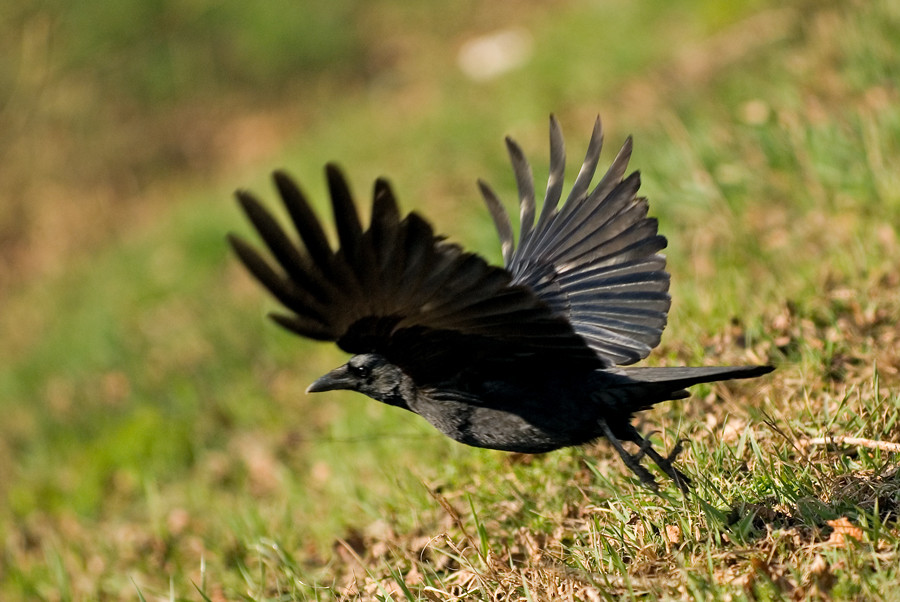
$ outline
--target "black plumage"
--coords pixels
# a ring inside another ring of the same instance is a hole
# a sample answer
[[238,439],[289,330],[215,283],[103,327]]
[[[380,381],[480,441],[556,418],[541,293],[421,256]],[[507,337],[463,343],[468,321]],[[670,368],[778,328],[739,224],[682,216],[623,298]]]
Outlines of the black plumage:
[[[337,167],[328,164],[326,172],[339,245],[335,251],[303,193],[283,171],[273,177],[299,240],[292,239],[252,194],[239,190],[237,198],[275,260],[271,263],[235,234],[228,238],[245,266],[289,312],[271,315],[277,323],[303,337],[335,342],[352,356],[348,362],[310,385],[308,392],[349,389],[419,414],[447,436],[473,446],[535,454],[606,437],[643,483],[655,488],[656,482],[640,461],[646,454],[685,491],[690,480],[672,464],[681,446],[664,458],[631,425],[634,413],[660,402],[687,396],[686,388],[697,383],[757,376],[773,370],[769,366],[657,368],[622,368],[647,356],[659,342],[670,304],[669,277],[661,251],[666,245],[643,197],[638,197],[639,173],[624,176],[632,149],[630,137],[596,187],[590,188],[602,147],[602,127],[597,119],[583,165],[564,204],[560,206],[565,164],[564,140],[556,118],[550,117],[551,168],[545,201],[538,217],[531,168],[516,142],[506,139],[520,195],[520,232],[517,247],[509,217],[495,193],[483,181],[478,183],[500,236],[505,268],[495,267],[434,233],[428,222],[413,211],[402,218],[389,184],[381,179],[375,182],[370,225],[363,229],[346,181]],[[638,453],[628,454],[621,441],[635,442]]]

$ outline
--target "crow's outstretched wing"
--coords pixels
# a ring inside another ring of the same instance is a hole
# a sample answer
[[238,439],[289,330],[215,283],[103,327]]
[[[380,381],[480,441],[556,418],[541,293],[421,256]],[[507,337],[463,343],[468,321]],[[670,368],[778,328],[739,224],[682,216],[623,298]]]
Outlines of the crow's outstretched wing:
[[633,146],[628,138],[607,172],[593,190],[589,190],[597,166],[602,145],[602,130],[599,117],[596,122],[583,165],[563,206],[559,207],[565,171],[565,152],[562,134],[557,119],[550,117],[550,173],[546,196],[540,215],[535,225],[535,192],[531,168],[518,144],[507,137],[507,145],[519,189],[521,217],[519,241],[516,249],[509,217],[495,193],[483,182],[478,183],[500,234],[505,266],[513,275],[512,283],[528,286],[559,315],[565,317],[574,329],[608,366],[631,364],[647,356],[660,340],[670,306],[669,275],[665,269],[665,257],[657,252],[666,247],[666,239],[658,233],[656,219],[647,217],[648,200],[636,196],[641,181],[637,172],[624,176]]
[[375,185],[370,227],[363,229],[346,180],[335,166],[325,168],[340,248],[333,250],[321,224],[300,189],[285,173],[275,172],[274,181],[300,240],[288,235],[255,197],[244,190],[236,193],[241,204],[275,261],[267,261],[253,247],[235,235],[228,236],[234,250],[249,270],[290,312],[271,315],[278,324],[304,337],[334,342],[350,353],[379,352],[421,382],[441,378],[441,372],[450,373],[464,363],[492,353],[507,358],[564,358],[568,363],[600,366],[600,362],[566,321],[557,315],[529,287],[512,284],[512,275],[434,234],[430,225],[414,212],[402,218],[388,183],[379,179]]

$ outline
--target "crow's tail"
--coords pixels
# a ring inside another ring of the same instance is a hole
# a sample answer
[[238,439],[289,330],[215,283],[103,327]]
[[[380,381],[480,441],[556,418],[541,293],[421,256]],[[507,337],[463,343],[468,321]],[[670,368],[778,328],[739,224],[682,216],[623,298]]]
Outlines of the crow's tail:
[[[689,395],[687,388],[697,384],[724,380],[751,378],[771,372],[775,368],[771,366],[722,366],[718,367],[656,367],[620,369],[613,378],[608,372],[604,388],[607,414],[598,421],[603,434],[611,443],[629,468],[648,486],[655,491],[657,485],[651,474],[639,463],[646,454],[686,493],[691,479],[672,465],[681,449],[681,442],[677,444],[668,457],[664,457],[654,450],[649,440],[640,435],[630,421],[634,413],[664,401],[683,398]],[[622,441],[631,441],[640,447],[636,454],[629,454],[622,446]]]
[[651,383],[664,383],[677,385],[682,388],[701,383],[725,380],[750,378],[759,376],[775,370],[773,366],[764,365],[762,366],[726,366],[704,367],[642,367],[625,369],[625,375],[637,381]]
[[[744,379],[760,376],[774,370],[773,366],[764,365],[760,366],[728,366],[706,367],[650,367],[628,368],[623,371],[630,381],[629,385],[642,393],[645,402],[652,399],[651,405],[665,400],[680,399],[688,396],[687,387],[702,383],[734,379]],[[638,395],[634,401],[641,402]]]

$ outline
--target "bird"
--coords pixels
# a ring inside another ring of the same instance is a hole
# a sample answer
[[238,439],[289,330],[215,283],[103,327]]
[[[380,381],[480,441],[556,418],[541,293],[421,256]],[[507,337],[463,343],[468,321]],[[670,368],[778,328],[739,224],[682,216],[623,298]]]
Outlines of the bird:
[[601,119],[597,116],[582,165],[564,203],[560,204],[565,178],[565,143],[558,119],[550,115],[550,176],[539,215],[532,170],[521,147],[510,136],[505,139],[519,195],[520,226],[517,238],[503,202],[483,179],[477,183],[501,240],[502,268],[436,233],[430,223],[415,210],[402,215],[389,182],[381,177],[374,182],[370,222],[364,228],[346,177],[333,162],[325,170],[338,243],[335,249],[307,196],[287,173],[273,172],[275,186],[294,231],[290,234],[252,192],[238,189],[235,197],[269,253],[265,254],[233,232],[227,237],[239,260],[285,309],[269,314],[278,325],[304,338],[335,343],[351,356],[347,362],[312,382],[306,393],[349,390],[419,415],[443,434],[465,445],[524,454],[537,454],[606,439],[641,483],[658,493],[659,483],[642,461],[647,457],[686,495],[692,480],[674,464],[684,444],[680,440],[665,457],[633,425],[635,414],[662,402],[689,397],[687,388],[700,383],[757,377],[773,370],[773,366],[633,367],[659,344],[671,302],[665,256],[660,253],[667,245],[645,197],[639,196],[640,172],[625,175],[632,152],[632,137],[627,138],[604,175],[592,188],[604,139]]

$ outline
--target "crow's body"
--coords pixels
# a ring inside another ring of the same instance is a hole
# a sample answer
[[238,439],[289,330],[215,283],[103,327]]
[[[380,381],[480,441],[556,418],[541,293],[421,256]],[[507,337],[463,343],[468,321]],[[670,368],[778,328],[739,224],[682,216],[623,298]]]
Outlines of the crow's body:
[[[541,453],[590,442],[604,435],[600,422],[605,422],[615,435],[622,440],[640,442],[631,424],[632,415],[650,404],[687,396],[684,387],[701,382],[749,376],[762,370],[758,367],[692,368],[639,368],[627,370],[571,370],[563,366],[553,368],[543,365],[529,369],[521,364],[493,365],[487,370],[478,361],[446,380],[420,386],[378,354],[360,354],[349,363],[310,386],[311,392],[350,387],[387,404],[404,408],[422,416],[438,430],[452,439],[471,446],[522,453]],[[354,367],[369,377],[358,377],[349,373]],[[673,370],[682,371],[681,375],[672,374]]]
[[[686,387],[699,383],[757,376],[772,370],[767,366],[659,368],[622,368],[646,356],[659,341],[670,303],[664,257],[657,252],[666,246],[654,219],[647,217],[647,200],[636,196],[640,180],[636,174],[623,178],[631,148],[629,139],[595,189],[588,190],[598,161],[602,138],[598,119],[583,167],[564,206],[558,208],[565,169],[562,136],[555,119],[551,119],[551,175],[541,216],[535,221],[535,198],[530,169],[516,143],[507,140],[519,188],[522,226],[516,249],[509,220],[496,195],[484,183],[479,183],[500,234],[506,269],[489,266],[480,258],[442,240],[415,212],[401,219],[389,186],[382,180],[376,182],[371,225],[363,231],[344,178],[333,166],[326,169],[341,248],[333,251],[305,198],[287,176],[277,172],[275,181],[306,251],[300,249],[251,195],[239,192],[242,205],[281,268],[276,270],[239,237],[230,239],[243,263],[292,313],[272,316],[283,326],[305,337],[333,341],[355,356],[311,385],[310,392],[347,388],[421,415],[443,434],[470,446],[537,454],[606,437],[643,482],[655,488],[653,477],[639,462],[646,454],[684,490],[690,480],[671,464],[681,447],[662,458],[630,424],[634,413],[663,401],[687,397]],[[620,441],[638,444],[637,454],[626,453]]]

